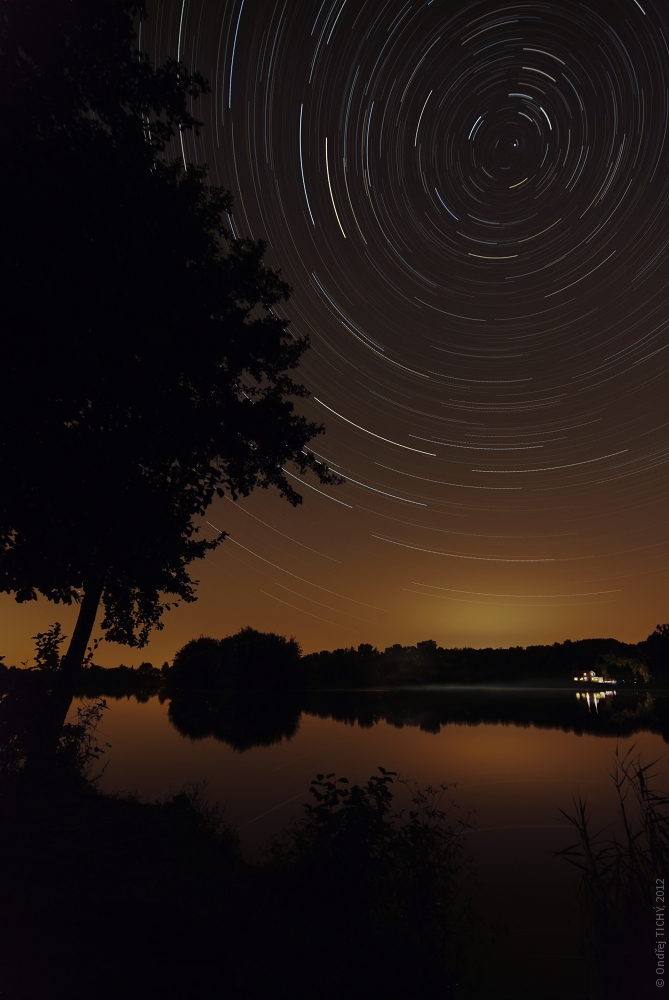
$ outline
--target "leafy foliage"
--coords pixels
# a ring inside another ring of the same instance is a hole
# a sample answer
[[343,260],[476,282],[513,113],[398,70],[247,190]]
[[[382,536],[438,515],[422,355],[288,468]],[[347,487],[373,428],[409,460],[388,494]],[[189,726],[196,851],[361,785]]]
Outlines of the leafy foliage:
[[107,742],[101,745],[98,739],[97,730],[104,713],[108,707],[105,699],[97,699],[92,702],[83,703],[76,709],[76,721],[65,724],[62,729],[57,754],[57,767],[65,777],[79,777],[91,781],[99,780],[105,768],[92,778],[91,771],[94,765],[111,745]]
[[175,655],[172,666],[165,670],[167,692],[199,689],[236,689],[297,688],[303,684],[304,677],[300,659],[301,650],[297,641],[271,632],[262,632],[246,626],[235,634],[219,640],[203,636],[188,642]]
[[[204,785],[192,785],[155,803],[142,802],[135,796],[110,796],[72,785],[65,794],[25,794],[4,800],[0,818],[0,851],[8,859],[0,907],[6,930],[3,940],[3,984],[12,995],[85,997],[94,978],[100,998],[161,996],[165,1000],[226,995],[252,1000],[280,994],[297,998],[393,998],[480,997],[482,957],[464,915],[447,941],[437,935],[435,921],[443,922],[440,907],[422,909],[416,893],[386,917],[379,910],[382,893],[359,909],[361,894],[348,899],[338,881],[342,868],[309,869],[316,877],[309,881],[306,869],[292,860],[253,864],[243,861],[237,834],[221,809],[207,803]],[[380,771],[381,779],[364,788],[354,810],[364,812],[363,801],[388,820],[392,812],[393,773]],[[315,789],[326,796],[313,806],[332,802],[332,776],[316,779]],[[465,990],[460,970],[469,960],[475,988]],[[90,873],[104,872],[104,905],[100,905],[100,880]],[[319,837],[328,839],[333,832],[326,821]],[[412,914],[420,915],[420,926],[412,927]],[[73,941],[77,947],[78,962],[72,963]],[[457,826],[454,814],[444,824]]]
[[[370,955],[377,945],[396,957],[395,947],[411,956],[410,968],[397,961],[392,964],[391,982],[406,981],[407,988],[426,988],[429,983],[443,990],[454,984],[459,968],[457,955],[470,941],[473,927],[467,892],[474,874],[466,850],[465,834],[472,828],[472,814],[462,815],[449,796],[452,786],[420,788],[381,767],[364,785],[349,785],[346,778],[320,774],[310,783],[314,802],[305,804],[303,815],[294,819],[282,838],[272,841],[267,859],[278,871],[302,886],[310,913],[350,945],[352,961],[366,963],[359,953],[362,943]],[[393,787],[396,779],[407,793],[411,804],[403,809],[395,807]],[[385,983],[386,973],[375,963],[379,991]]]
[[[61,660],[60,647],[67,637],[63,633],[60,623],[56,622],[49,629],[34,636],[35,644],[34,662],[18,671],[12,670],[10,683],[0,693],[0,785],[13,783],[21,774],[48,715],[51,696],[59,678]],[[55,752],[54,773],[59,781],[76,782],[97,781],[91,775],[92,768],[110,745],[99,743],[97,730],[107,706],[103,697],[83,701],[77,709],[74,719],[61,727]],[[97,643],[89,648],[85,658],[86,666],[91,662]]]
[[206,169],[167,159],[171,139],[200,126],[188,108],[209,89],[204,79],[173,60],[157,68],[136,49],[132,15],[145,16],[144,6],[127,0],[5,0],[0,28],[0,110],[13,144],[0,163],[0,263],[4,278],[5,335],[0,353],[0,588],[26,602],[40,593],[56,603],[77,601],[82,592],[103,593],[106,638],[141,646],[173,600],[194,601],[196,584],[186,567],[224,540],[199,538],[197,521],[216,495],[245,496],[256,487],[274,487],[294,505],[302,501],[282,470],[291,461],[303,475],[311,468],[323,483],[337,481],[304,447],[322,428],[296,413],[292,399],[308,395],[290,376],[309,342],[292,336],[273,308],[288,297],[289,285],[263,262],[264,243],[233,238],[226,219],[232,207],[229,193],[206,184]]
[[631,685],[647,685],[650,681],[650,674],[647,663],[637,657],[622,656],[611,653],[604,653],[599,658],[595,667],[597,673],[602,673],[605,677],[609,677],[620,683]]
[[45,676],[50,678],[57,674],[60,668],[60,662],[61,658],[60,649],[61,644],[66,640],[66,636],[63,634],[61,624],[57,621],[49,629],[34,636],[35,648],[34,666],[28,669],[38,670]]
[[657,624],[655,631],[651,633],[643,644],[650,671],[654,682],[663,686],[669,685],[669,623]]

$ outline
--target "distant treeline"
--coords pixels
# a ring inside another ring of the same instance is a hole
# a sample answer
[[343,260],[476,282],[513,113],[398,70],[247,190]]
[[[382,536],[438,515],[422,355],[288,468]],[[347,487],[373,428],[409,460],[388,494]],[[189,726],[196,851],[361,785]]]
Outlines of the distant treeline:
[[[162,691],[165,683],[165,670],[169,664],[164,664],[162,669],[158,669],[148,662],[144,662],[137,668],[121,665],[114,668],[104,668],[98,665],[83,667],[78,675],[74,693],[75,697],[97,698],[101,697],[124,698],[134,697],[141,702],[145,702]],[[31,691],[37,696],[42,689],[48,686],[49,678],[43,676],[40,669],[9,667],[0,662],[0,696],[19,690],[26,693]]]
[[274,633],[261,633],[249,627],[221,640],[205,637],[192,640],[178,651],[172,664],[163,670],[166,691],[194,689],[314,689],[359,688],[435,684],[463,684],[552,682],[573,683],[573,678],[589,671],[626,685],[664,685],[669,683],[669,626],[659,626],[648,639],[638,644],[627,644],[614,639],[587,639],[550,645],[495,649],[445,648],[430,639],[411,646],[393,645],[381,651],[369,644],[301,655],[298,644]]
[[352,648],[308,654],[302,659],[306,687],[320,688],[365,687],[429,684],[467,684],[536,682],[551,681],[566,683],[590,670],[621,682],[646,684],[651,677],[647,658],[640,648],[643,644],[629,645],[614,639],[587,639],[546,646],[499,648],[446,648],[438,646],[434,640],[421,641],[415,646],[393,645],[382,652],[367,644]]
[[105,668],[95,665],[82,668],[75,690],[75,697],[113,697],[117,698],[134,696],[139,702],[146,702],[152,697],[160,693],[164,685],[164,671],[169,664],[164,664],[163,669],[158,669],[148,662],[143,662],[136,668],[121,665],[115,668]]
[[[202,637],[189,641],[177,652],[171,665],[166,663],[159,669],[146,662],[135,668],[90,666],[82,669],[77,687],[77,695],[119,697],[135,695],[140,701],[157,694],[170,698],[175,694],[201,690],[304,690],[370,688],[434,684],[547,683],[569,684],[590,670],[623,686],[669,688],[669,625],[660,625],[646,640],[632,645],[610,638],[577,640],[538,646],[502,648],[443,648],[430,639],[411,646],[393,645],[381,651],[369,644],[302,655],[296,640],[247,628],[222,639]],[[11,678],[24,673],[0,664],[0,691],[12,684]]]
[[[446,649],[429,640],[413,646],[394,645],[381,652],[369,645],[302,655],[296,641],[247,628],[221,640],[204,637],[187,642],[160,670],[146,661],[137,668],[88,666],[79,672],[76,696],[111,698],[135,697],[140,702],[155,696],[169,702],[168,719],[181,734],[195,740],[213,736],[240,751],[277,742],[295,735],[304,713],[369,727],[381,721],[396,727],[415,726],[432,733],[449,723],[530,725],[603,735],[629,736],[638,731],[656,732],[669,741],[669,696],[652,690],[669,691],[669,627],[661,626],[645,641],[634,645],[611,639],[592,639],[523,648],[497,649]],[[8,668],[0,665],[0,698],[18,706],[49,680],[42,670]],[[523,687],[573,687],[573,678],[591,670],[618,683],[609,687],[622,695],[597,700],[574,697],[573,691],[545,691],[545,698],[523,691]],[[437,685],[476,685],[475,692]],[[500,692],[489,689],[498,685],[510,685]]]

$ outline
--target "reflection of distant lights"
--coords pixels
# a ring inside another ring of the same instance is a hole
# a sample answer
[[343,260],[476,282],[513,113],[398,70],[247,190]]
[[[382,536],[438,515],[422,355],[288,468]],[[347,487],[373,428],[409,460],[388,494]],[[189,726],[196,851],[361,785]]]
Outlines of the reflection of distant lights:
[[590,692],[576,692],[576,697],[577,701],[582,699],[585,700],[588,706],[588,711],[591,711],[593,706],[596,713],[598,711],[598,705],[599,701],[615,696],[618,693],[614,690],[604,690],[606,691]]

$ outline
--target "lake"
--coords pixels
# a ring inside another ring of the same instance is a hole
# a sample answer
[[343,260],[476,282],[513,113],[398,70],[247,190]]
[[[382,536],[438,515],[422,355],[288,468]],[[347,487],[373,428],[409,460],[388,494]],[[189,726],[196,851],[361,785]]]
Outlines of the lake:
[[[183,703],[110,699],[100,730],[110,745],[100,789],[111,792],[134,792],[147,799],[161,798],[191,782],[207,782],[207,796],[225,805],[227,819],[238,827],[246,857],[258,860],[271,834],[280,832],[308,798],[309,781],[318,773],[334,773],[362,782],[380,765],[422,785],[456,784],[451,794],[464,812],[476,811],[468,844],[480,877],[481,901],[505,938],[504,951],[511,965],[523,965],[527,979],[527,996],[579,996],[575,990],[588,976],[577,942],[576,872],[553,854],[574,841],[574,832],[558,809],[570,810],[575,796],[588,798],[595,830],[615,821],[618,801],[608,772],[617,744],[624,751],[634,744],[646,761],[660,759],[656,769],[667,787],[667,742],[669,738],[669,693],[581,692],[545,689],[441,688],[415,690],[311,692],[284,697],[259,693],[246,696],[197,695]],[[545,966],[551,966],[551,986],[536,987]],[[521,995],[499,992],[499,997]]]

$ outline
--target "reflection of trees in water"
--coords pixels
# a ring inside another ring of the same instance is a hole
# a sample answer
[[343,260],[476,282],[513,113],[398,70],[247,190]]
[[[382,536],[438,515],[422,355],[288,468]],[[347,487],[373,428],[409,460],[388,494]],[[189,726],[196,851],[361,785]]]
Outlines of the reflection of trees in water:
[[[612,721],[619,725],[640,723],[637,728],[645,728],[645,722],[652,719],[657,714],[656,707],[657,696],[649,692],[640,692],[635,699],[623,699],[610,705]],[[665,729],[668,725],[667,714],[669,707],[669,698],[664,696],[660,710],[665,720]],[[663,735],[669,742],[669,736],[662,730]]]
[[300,696],[297,692],[259,691],[210,691],[200,690],[178,695],[171,700],[168,710],[168,719],[181,735],[197,740],[212,736],[241,752],[255,746],[268,746],[294,736],[298,729],[302,709]]
[[442,726],[450,724],[498,724],[559,729],[565,732],[626,737],[640,731],[658,733],[669,743],[669,696],[645,692],[621,693],[600,703],[597,713],[589,713],[585,702],[576,699],[573,691],[469,690],[304,691],[194,691],[174,697],[169,706],[168,717],[178,732],[194,740],[212,736],[240,751],[256,746],[268,746],[291,738],[298,731],[301,712],[369,729],[383,721],[396,728],[417,727],[426,732],[438,733]]
[[395,727],[416,726],[427,732],[438,733],[443,724],[509,724],[558,729],[579,734],[628,736],[642,730],[660,734],[669,743],[669,696],[644,692],[617,693],[616,697],[599,703],[599,713],[589,713],[585,703],[577,701],[573,691],[468,690],[411,690],[304,692],[303,709],[309,714],[367,727],[383,721]]

